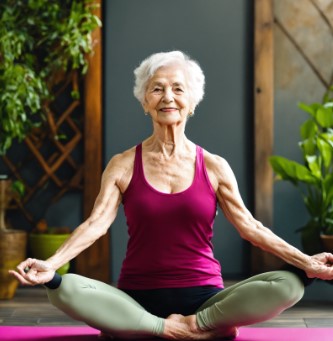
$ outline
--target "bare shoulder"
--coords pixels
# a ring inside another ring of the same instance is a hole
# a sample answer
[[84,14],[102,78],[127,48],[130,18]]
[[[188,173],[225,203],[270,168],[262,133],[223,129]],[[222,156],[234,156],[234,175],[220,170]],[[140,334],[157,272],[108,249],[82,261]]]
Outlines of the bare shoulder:
[[126,168],[134,163],[135,151],[135,147],[133,147],[121,153],[117,154],[112,157],[108,163],[106,168],[105,171],[108,172],[111,170],[117,169]]
[[205,150],[204,151],[204,159],[209,179],[213,187],[216,191],[222,187],[228,187],[236,185],[236,180],[233,172],[227,160],[219,155],[213,154]]
[[119,186],[121,190],[124,190],[124,185],[128,184],[133,172],[134,161],[135,157],[135,146],[123,152],[115,155],[110,159],[103,173],[102,181],[110,181],[114,182]]
[[204,152],[204,159],[206,166],[207,167],[218,168],[228,166],[229,168],[228,162],[222,157],[216,154],[213,154],[207,151],[208,150],[203,150]]
[[230,166],[226,159],[218,155],[214,154],[211,153],[205,150],[204,151],[204,159],[206,167],[208,171],[216,173],[216,175],[220,174],[221,175],[227,173],[229,173],[231,170]]

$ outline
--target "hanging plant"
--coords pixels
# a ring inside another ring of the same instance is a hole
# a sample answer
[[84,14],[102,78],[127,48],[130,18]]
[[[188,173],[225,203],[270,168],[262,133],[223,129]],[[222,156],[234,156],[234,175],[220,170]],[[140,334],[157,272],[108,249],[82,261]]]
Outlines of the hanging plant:
[[[22,1],[16,0],[1,0],[0,5],[0,110],[0,155],[6,154],[15,139],[22,141],[34,127],[39,127],[44,120],[43,104],[52,98],[53,87],[59,79],[59,75],[70,73],[75,70],[79,70],[83,74],[87,71],[88,65],[86,57],[93,50],[93,42],[91,38],[91,32],[97,27],[102,25],[99,19],[92,11],[97,6],[90,0],[65,0],[61,1],[35,0]],[[78,98],[78,92],[72,95]]]

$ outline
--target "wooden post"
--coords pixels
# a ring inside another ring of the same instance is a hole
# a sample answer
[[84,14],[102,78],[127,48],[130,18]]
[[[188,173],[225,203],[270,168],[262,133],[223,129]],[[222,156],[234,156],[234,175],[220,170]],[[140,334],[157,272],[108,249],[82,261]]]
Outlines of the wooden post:
[[[255,73],[254,99],[255,107],[254,127],[255,151],[255,177],[254,181],[255,185],[255,217],[267,227],[271,227],[273,218],[273,174],[267,158],[272,155],[273,143],[274,111],[273,112],[274,97],[273,74],[274,67],[273,42],[273,5],[272,0],[255,0],[255,14],[254,18],[255,22],[255,45],[254,49],[255,53],[254,63]],[[272,269],[276,267],[277,261],[275,257],[252,246],[252,272],[256,273]]]
[[[99,191],[102,172],[102,75],[102,33],[99,27],[92,34],[92,38],[94,46],[94,53],[89,58],[89,66],[85,81],[84,97],[85,109],[84,140],[85,140],[84,151],[85,164],[84,169],[84,185],[83,208],[84,220],[90,215],[94,202]],[[109,251],[110,237],[109,233],[97,241],[89,248],[79,255],[76,259],[76,269],[77,273],[106,282],[110,281],[109,260]],[[102,0],[94,0],[99,6],[96,10],[95,14],[101,18],[102,8]]]

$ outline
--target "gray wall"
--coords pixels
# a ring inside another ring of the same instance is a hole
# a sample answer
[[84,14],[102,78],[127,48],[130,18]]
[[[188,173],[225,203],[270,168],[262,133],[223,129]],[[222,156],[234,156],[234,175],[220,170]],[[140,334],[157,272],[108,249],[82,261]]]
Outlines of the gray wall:
[[[206,97],[197,109],[194,117],[189,120],[187,128],[187,137],[211,152],[219,154],[228,160],[238,180],[240,191],[247,206],[251,209],[252,157],[251,151],[252,111],[251,99],[252,91],[252,1],[242,0],[106,0],[104,11],[104,56],[105,102],[104,155],[106,164],[113,155],[131,147],[150,135],[152,131],[150,119],[145,116],[141,107],[132,95],[133,81],[133,69],[145,58],[152,53],[177,49],[182,50],[200,62],[206,76]],[[242,276],[248,272],[249,247],[238,235],[220,213],[216,219],[214,243],[216,256],[221,262],[225,277]],[[111,253],[113,282],[117,280],[122,260],[125,253],[127,239],[124,215],[122,207],[112,228]]]

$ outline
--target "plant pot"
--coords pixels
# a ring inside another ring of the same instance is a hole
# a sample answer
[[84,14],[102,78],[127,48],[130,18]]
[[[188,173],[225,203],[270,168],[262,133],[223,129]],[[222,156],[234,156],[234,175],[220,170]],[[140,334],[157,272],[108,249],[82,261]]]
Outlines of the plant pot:
[[306,225],[300,230],[301,236],[301,240],[302,248],[305,253],[309,255],[313,255],[322,252],[322,242],[320,236],[320,230],[317,225],[313,224],[312,225],[311,222]]
[[26,257],[27,234],[25,231],[15,230],[0,231],[0,299],[10,299],[14,297],[17,288],[19,283],[13,276],[8,273],[8,269],[9,270],[15,269],[17,265],[23,261]]
[[321,236],[320,236],[324,250],[324,251],[328,252],[333,253],[333,235],[329,235],[321,234]]
[[[71,234],[65,234],[31,233],[29,236],[29,244],[32,257],[43,260],[45,260],[52,256],[56,251],[68,238]],[[62,275],[68,272],[70,265],[69,261],[56,271],[61,275]]]

